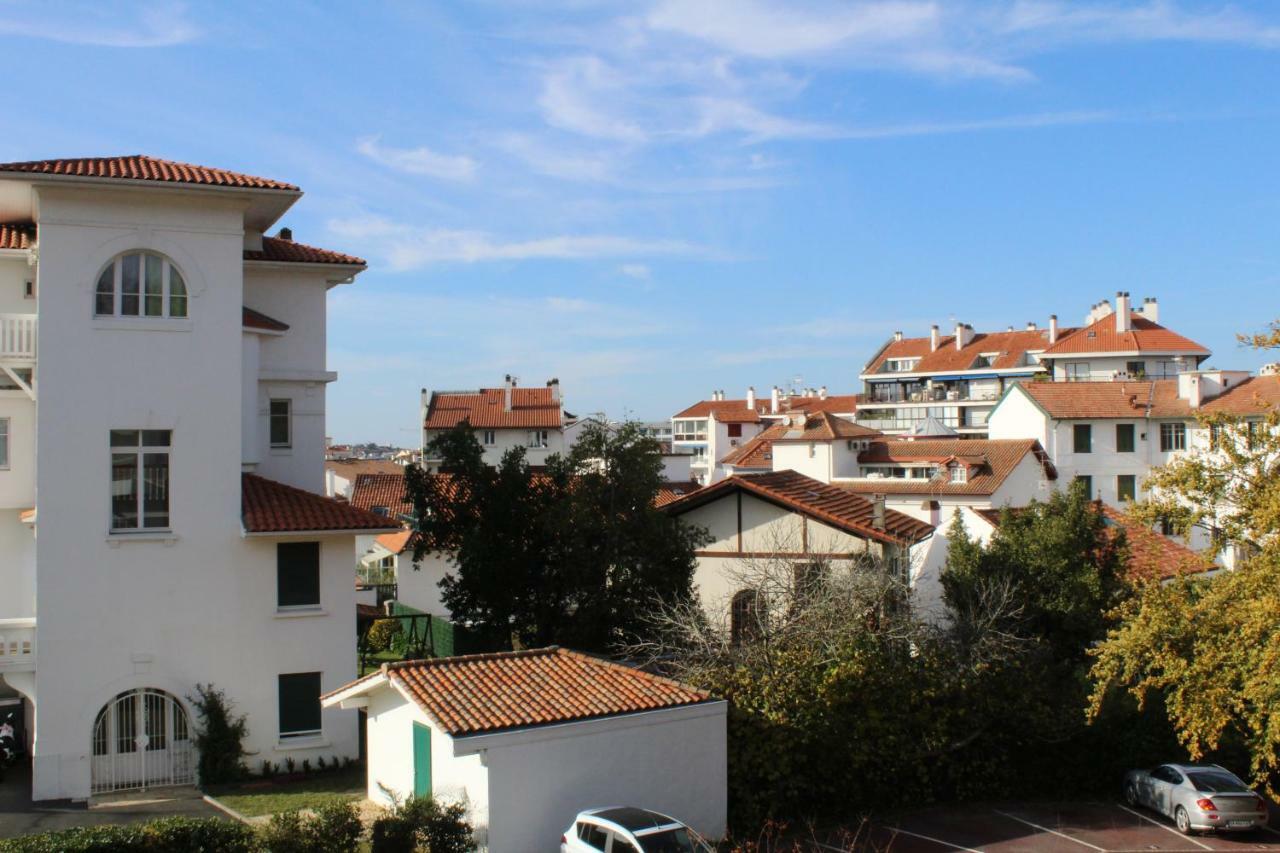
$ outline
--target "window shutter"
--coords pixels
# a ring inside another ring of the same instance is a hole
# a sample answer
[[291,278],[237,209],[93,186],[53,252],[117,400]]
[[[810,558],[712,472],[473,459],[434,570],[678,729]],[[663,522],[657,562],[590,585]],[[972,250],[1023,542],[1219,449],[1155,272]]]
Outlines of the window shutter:
[[278,679],[279,707],[279,729],[281,736],[285,735],[317,732],[321,730],[321,672],[281,674]]
[[281,543],[277,545],[277,575],[278,607],[316,606],[320,605],[319,571],[320,545],[317,541],[296,543]]

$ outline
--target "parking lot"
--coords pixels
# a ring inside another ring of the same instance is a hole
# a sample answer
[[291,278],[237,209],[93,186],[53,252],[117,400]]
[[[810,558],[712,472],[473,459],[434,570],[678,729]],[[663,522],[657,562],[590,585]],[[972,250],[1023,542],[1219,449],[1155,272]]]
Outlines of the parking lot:
[[1278,821],[1273,810],[1272,827],[1250,833],[1184,836],[1177,832],[1170,821],[1147,809],[1132,809],[1118,802],[992,804],[942,807],[903,815],[878,822],[859,832],[856,839],[829,838],[818,844],[818,849],[867,853],[945,853],[949,851],[970,851],[980,853],[1112,853],[1123,851],[1154,851],[1196,853],[1204,851],[1274,850],[1280,853],[1280,830],[1273,828]]

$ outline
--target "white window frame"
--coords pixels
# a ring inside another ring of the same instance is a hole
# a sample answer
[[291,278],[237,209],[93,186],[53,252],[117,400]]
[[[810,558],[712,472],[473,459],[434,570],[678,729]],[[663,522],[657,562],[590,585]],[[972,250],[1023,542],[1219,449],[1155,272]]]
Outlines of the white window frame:
[[[92,284],[92,306],[93,316],[98,319],[149,320],[190,320],[191,294],[187,282],[187,278],[170,258],[157,252],[141,249],[134,249],[117,255],[99,271]],[[122,284],[124,259],[133,255],[139,256],[138,314],[122,314],[123,293]],[[162,264],[161,287],[161,313],[153,315],[146,313],[146,264],[148,255],[159,258]],[[112,290],[112,312],[108,314],[98,312],[99,284],[103,275],[108,269],[112,270],[113,279]],[[172,274],[175,269],[182,284],[182,297],[185,301],[184,314],[172,315]]]
[[541,449],[549,447],[549,430],[529,430],[529,442],[527,446],[531,448]]
[[496,430],[491,429],[483,430],[482,439],[483,446],[491,447],[496,445]]
[[[1159,423],[1160,435],[1160,452],[1177,452],[1187,450],[1187,431],[1185,423],[1176,421]],[[1166,447],[1166,431],[1168,435],[1168,443],[1173,446]]]
[[[135,455],[136,514],[137,524],[132,527],[116,527],[114,515],[114,495],[110,495],[108,503],[109,529],[112,535],[122,535],[171,532],[172,526],[172,483],[173,461],[173,430],[159,430],[124,428],[109,432],[139,432],[139,443],[132,447],[113,447],[108,441],[109,461],[112,468],[111,486],[114,490],[114,456]],[[145,459],[148,454],[164,454],[167,458],[165,492],[167,525],[150,527],[145,525]],[[169,435],[167,446],[144,444],[144,435],[149,432],[163,432]]]
[[11,422],[10,418],[4,417],[0,417],[0,470],[10,470],[11,443]]
[[950,471],[949,480],[952,483],[967,483],[967,469],[962,465],[956,465],[951,467]]
[[1090,362],[1084,361],[1077,361],[1073,362],[1067,362],[1064,366],[1064,375],[1067,381],[1071,382],[1088,381],[1091,377]]
[[[271,449],[292,449],[292,398],[271,398],[268,404],[268,439]],[[274,424],[277,416],[273,409],[277,403],[285,403],[286,410],[283,416],[286,424],[286,440],[282,443],[275,442],[272,437]]]

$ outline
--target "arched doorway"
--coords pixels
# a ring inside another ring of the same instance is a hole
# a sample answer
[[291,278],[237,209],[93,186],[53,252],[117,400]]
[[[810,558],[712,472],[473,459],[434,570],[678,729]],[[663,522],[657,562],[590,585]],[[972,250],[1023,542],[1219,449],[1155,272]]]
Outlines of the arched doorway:
[[195,780],[195,751],[190,723],[185,710],[175,697],[158,689],[142,688],[120,693],[103,707],[96,717],[93,730],[91,782],[91,792],[96,793],[163,786],[193,784]]

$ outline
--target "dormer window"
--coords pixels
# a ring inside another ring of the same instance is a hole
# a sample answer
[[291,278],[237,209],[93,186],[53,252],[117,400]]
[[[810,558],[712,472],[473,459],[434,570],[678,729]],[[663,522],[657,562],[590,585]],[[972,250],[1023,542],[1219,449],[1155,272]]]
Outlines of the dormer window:
[[130,252],[117,257],[99,274],[95,294],[95,315],[101,317],[127,317],[186,318],[188,314],[188,296],[183,276],[170,260],[160,255],[148,252]]
[[961,465],[956,465],[950,468],[950,476],[949,478],[951,483],[963,483],[967,482],[967,468]]

